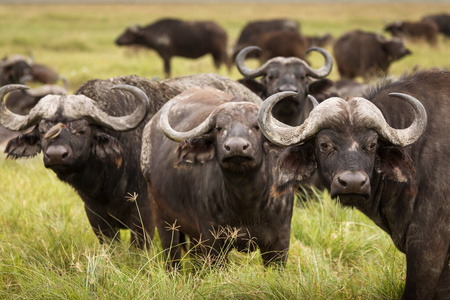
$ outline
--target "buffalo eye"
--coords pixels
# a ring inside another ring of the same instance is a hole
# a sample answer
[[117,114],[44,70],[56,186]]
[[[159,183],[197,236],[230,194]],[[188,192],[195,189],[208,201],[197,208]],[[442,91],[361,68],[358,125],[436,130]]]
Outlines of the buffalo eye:
[[325,142],[321,142],[319,146],[320,146],[320,150],[323,152],[325,152],[331,149],[331,145]]
[[303,81],[305,80],[305,76],[302,74],[295,74],[295,76],[298,80]]
[[259,125],[256,125],[254,126],[255,130],[259,130],[259,128],[260,130]]
[[217,132],[221,132],[222,131],[222,127],[218,126],[215,128]]
[[373,142],[374,143],[370,143],[367,147],[366,145],[366,151],[370,152],[370,153],[374,152],[377,146],[377,143]]

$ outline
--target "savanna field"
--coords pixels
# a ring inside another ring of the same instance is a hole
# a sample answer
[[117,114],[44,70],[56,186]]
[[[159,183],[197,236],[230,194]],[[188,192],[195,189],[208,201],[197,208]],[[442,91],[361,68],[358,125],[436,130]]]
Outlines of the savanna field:
[[[129,248],[126,234],[123,242],[100,245],[89,224],[81,200],[71,187],[59,181],[53,172],[44,168],[41,155],[29,160],[8,161],[2,152],[0,159],[0,299],[400,299],[403,292],[406,268],[404,255],[396,249],[388,235],[358,211],[340,208],[326,193],[310,197],[299,194],[293,216],[290,251],[286,268],[281,270],[262,267],[259,252],[244,254],[231,251],[227,266],[211,267],[206,264],[195,264],[185,255],[183,272],[167,273],[159,239],[155,237],[151,250],[145,251]],[[0,5],[0,57],[13,54],[33,55],[35,62],[46,64],[68,79],[71,92],[88,80],[134,74],[147,78],[164,77],[162,59],[152,50],[134,50],[116,46],[113,42],[127,26],[138,24],[145,25],[163,17],[175,17],[187,20],[214,20],[228,31],[230,49],[246,22],[257,19],[288,18],[299,20],[303,34],[319,36],[329,31],[335,38],[355,28],[381,33],[386,23],[398,20],[418,20],[427,14],[450,12],[450,3],[291,3],[222,3],[123,4],[99,5],[52,4]],[[396,76],[416,68],[441,67],[450,68],[450,41],[440,37],[436,48],[424,43],[406,43],[413,54],[391,64],[390,74]],[[215,72],[210,55],[196,60],[175,57],[172,61],[172,76]],[[218,73],[236,79],[242,77],[235,67],[229,72],[224,66]],[[319,67],[323,62],[319,55],[311,54],[310,60],[313,67]],[[338,79],[337,69],[333,67],[330,79]]]

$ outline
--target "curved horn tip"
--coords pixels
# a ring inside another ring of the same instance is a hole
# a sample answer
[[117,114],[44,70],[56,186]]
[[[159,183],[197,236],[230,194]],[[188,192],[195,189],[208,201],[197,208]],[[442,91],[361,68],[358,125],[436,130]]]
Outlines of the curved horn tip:
[[390,97],[394,97],[401,98],[405,96],[411,97],[413,97],[409,95],[404,93],[394,92],[392,92],[388,94]]
[[290,96],[296,96],[299,94],[296,92],[290,91],[287,91],[283,92],[279,92],[273,95],[277,95],[281,97],[282,99]]
[[241,50],[241,51],[245,50],[249,52],[252,51],[256,50],[261,51],[263,50],[258,46],[248,46],[246,47]]
[[320,47],[315,46],[313,47],[312,47],[306,50],[306,53],[308,53],[312,51],[315,51],[326,50]]
[[314,108],[315,107],[318,105],[319,105],[319,103],[314,96],[313,96],[309,94],[308,93],[308,97],[311,102],[312,102]]
[[4,91],[8,92],[14,90],[18,89],[25,90],[30,89],[30,87],[26,85],[20,84],[8,84],[10,85],[6,85],[0,88],[0,93]]
[[112,90],[116,89],[123,90],[131,92],[132,91],[141,94],[146,98],[147,102],[149,102],[149,100],[147,94],[140,88],[132,85],[122,84],[120,85],[116,85],[111,87],[110,89]]

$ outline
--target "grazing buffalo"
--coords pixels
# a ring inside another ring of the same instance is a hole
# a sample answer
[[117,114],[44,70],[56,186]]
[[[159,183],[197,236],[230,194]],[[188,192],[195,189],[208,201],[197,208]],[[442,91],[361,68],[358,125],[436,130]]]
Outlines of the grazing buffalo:
[[424,20],[422,21],[413,22],[405,21],[400,21],[388,24],[385,26],[384,30],[391,33],[393,37],[404,38],[409,39],[414,41],[419,40],[423,40],[427,41],[431,45],[436,45],[438,40],[438,35],[439,29],[435,22]]
[[361,76],[366,82],[375,77],[381,77],[387,75],[388,69],[391,64],[407,55],[411,54],[411,51],[405,47],[403,42],[399,39],[395,39],[387,40],[378,34],[366,32],[359,30],[355,30],[346,33],[337,39],[333,47],[334,55],[338,69],[341,78],[347,78],[352,79],[356,77]]
[[[239,81],[262,97],[263,99],[271,95],[281,91],[293,91],[298,94],[288,98],[278,104],[274,110],[274,116],[280,121],[290,125],[297,125],[302,123],[312,108],[310,101],[307,101],[307,95],[312,94],[317,96],[327,90],[333,84],[330,80],[324,79],[331,71],[333,63],[331,55],[324,49],[315,47],[311,48],[307,52],[315,51],[320,53],[325,59],[324,65],[319,69],[312,69],[307,62],[295,57],[279,57],[273,58],[257,69],[250,69],[245,64],[245,60],[248,54],[255,50],[261,50],[260,48],[254,46],[243,49],[236,58],[236,64],[240,72],[246,78]],[[262,80],[255,80],[255,78],[262,76]]]
[[21,55],[11,55],[4,58],[0,60],[0,87],[9,84],[23,83],[28,79],[32,72],[31,67],[33,63],[31,59],[25,56]]
[[[13,159],[31,157],[42,151],[45,166],[55,172],[59,179],[73,186],[84,202],[87,215],[93,229],[101,241],[104,235],[108,238],[119,237],[119,229],[127,228],[133,230],[132,243],[144,247],[153,235],[154,224],[147,193],[147,184],[140,171],[141,136],[144,125],[157,110],[167,101],[191,86],[212,86],[237,95],[244,95],[256,102],[262,102],[259,98],[241,85],[230,79],[214,74],[201,74],[193,76],[186,76],[157,82],[134,76],[124,76],[106,80],[93,80],[86,83],[71,96],[46,96],[25,116],[17,115],[7,110],[2,102],[0,108],[0,124],[11,130],[18,131],[31,127],[32,131],[9,141],[5,151],[8,157]],[[133,85],[125,90],[110,89],[117,85]],[[17,88],[7,86],[2,92],[1,100],[5,93]],[[135,199],[134,203],[125,199]],[[145,119],[147,109],[149,113]],[[149,104],[147,98],[151,99]]]
[[[300,25],[298,21],[289,19],[271,19],[269,20],[258,20],[249,22],[242,30],[240,35],[236,43],[233,48],[232,60],[234,60],[239,52],[243,49],[249,46],[257,46],[262,47],[261,43],[264,35],[270,32],[279,31],[285,31],[296,32],[298,33],[300,29]],[[259,53],[254,52],[251,57],[259,57]]]
[[308,42],[306,38],[300,33],[295,31],[273,31],[265,33],[261,36],[261,40],[258,46],[263,50],[259,58],[261,62],[265,62],[270,59],[278,56],[285,57],[296,57],[306,61],[306,55],[308,47]]
[[426,21],[425,20],[434,22],[438,27],[439,32],[440,32],[445,35],[445,36],[450,37],[450,14],[446,13],[441,13],[443,14],[436,14],[424,16],[422,20]]
[[261,250],[264,265],[274,261],[284,266],[287,258],[290,236],[290,227],[293,205],[293,193],[288,193],[276,200],[270,196],[270,188],[273,182],[273,168],[279,148],[266,140],[259,130],[257,123],[258,105],[213,89],[192,88],[169,101],[151,120],[144,129],[142,140],[141,169],[148,182],[152,208],[163,249],[167,251],[172,267],[177,268],[180,257],[180,236],[188,235],[196,246],[194,250],[213,262],[222,257],[233,247],[240,251],[255,250],[256,246]]
[[406,255],[407,271],[403,299],[450,299],[450,186],[449,182],[450,158],[450,125],[448,117],[450,113],[450,72],[427,70],[404,76],[395,81],[386,81],[367,94],[367,99],[358,97],[347,100],[331,98],[317,105],[302,125],[293,127],[273,121],[270,110],[282,95],[267,99],[263,102],[259,117],[260,128],[268,139],[279,145],[292,145],[281,154],[277,164],[278,173],[274,190],[279,195],[300,183],[316,168],[333,198],[339,197],[341,205],[358,208],[391,236],[396,247]]
[[230,68],[230,65],[227,54],[227,34],[224,29],[214,22],[210,21],[185,21],[166,18],[157,21],[144,27],[138,26],[129,27],[116,39],[115,43],[120,46],[127,45],[143,45],[156,51],[164,61],[164,70],[166,78],[170,77],[171,73],[170,59],[174,56],[179,56],[189,58],[198,58],[209,53],[212,55],[215,67],[218,68],[224,63]]
[[45,65],[36,63],[31,64],[31,72],[30,77],[31,75],[31,81],[33,81],[45,84],[56,84],[60,79],[63,83],[65,89],[69,88],[68,84],[67,79],[61,76],[55,71],[49,67]]

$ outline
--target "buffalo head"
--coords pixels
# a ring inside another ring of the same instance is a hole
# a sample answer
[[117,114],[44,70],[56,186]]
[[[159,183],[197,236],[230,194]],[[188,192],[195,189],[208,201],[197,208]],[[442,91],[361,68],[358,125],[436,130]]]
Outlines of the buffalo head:
[[[325,59],[324,65],[318,69],[311,68],[308,63],[301,59],[294,57],[276,57],[271,59],[257,69],[251,69],[246,66],[244,62],[247,54],[255,50],[261,51],[260,47],[252,46],[243,49],[238,55],[236,59],[236,64],[239,70],[245,77],[241,82],[263,98],[263,99],[278,92],[292,91],[298,95],[288,97],[281,102],[274,109],[274,116],[279,120],[290,125],[297,125],[303,121],[305,116],[304,111],[310,112],[307,106],[307,95],[310,93],[314,94],[319,93],[328,88],[332,84],[329,80],[323,79],[331,72],[333,61],[331,55],[325,50],[319,47],[315,47],[308,49],[307,53],[314,51],[319,52]],[[255,81],[254,78],[262,76],[261,81]]]
[[120,46],[127,45],[136,44],[136,41],[141,38],[142,34],[141,36],[142,29],[140,25],[134,25],[136,26],[131,26],[126,29],[115,41],[116,45]]
[[415,119],[409,127],[404,129],[394,129],[386,122],[382,113],[374,104],[363,98],[357,97],[347,100],[335,97],[326,100],[316,106],[304,123],[296,127],[292,127],[282,123],[273,118],[271,111],[274,105],[286,95],[281,94],[275,95],[264,101],[259,113],[259,122],[261,130],[268,139],[277,144],[286,146],[291,145],[278,162],[280,170],[279,181],[275,186],[280,193],[284,187],[298,184],[311,174],[311,168],[317,167],[320,175],[325,184],[329,189],[332,197],[340,196],[341,201],[345,204],[352,205],[359,200],[368,199],[371,194],[371,181],[374,171],[380,173],[393,180],[403,182],[408,180],[413,172],[412,163],[404,147],[415,142],[425,131],[427,120],[425,109],[419,101],[411,96],[399,93],[393,93],[389,95],[406,101],[411,105],[414,111]]
[[214,158],[216,158],[222,170],[232,172],[242,172],[250,170],[260,166],[263,159],[262,151],[263,149],[261,140],[263,137],[259,130],[257,119],[258,108],[255,104],[248,102],[240,102],[238,98],[234,101],[226,102],[217,107],[210,113],[208,117],[197,126],[191,130],[186,132],[179,132],[172,128],[169,123],[169,117],[172,107],[177,103],[174,101],[169,102],[162,108],[161,115],[161,128],[165,135],[172,140],[182,142],[178,148],[179,160],[178,164],[186,164],[203,163]]
[[120,167],[122,159],[122,146],[116,138],[109,134],[109,131],[125,131],[133,129],[139,125],[147,114],[149,103],[147,96],[138,88],[126,85],[116,86],[112,88],[129,92],[138,99],[138,103],[133,113],[127,116],[119,117],[108,115],[91,99],[83,95],[48,95],[41,99],[35,107],[26,115],[18,115],[8,110],[3,102],[4,95],[15,90],[24,90],[29,87],[21,85],[8,85],[0,89],[0,124],[13,131],[21,131],[35,126],[32,131],[9,141],[5,151],[10,158],[33,157],[43,150],[45,166],[52,169],[60,176],[64,174],[71,173],[74,169],[82,167],[90,156],[94,156],[99,160],[113,163]]

